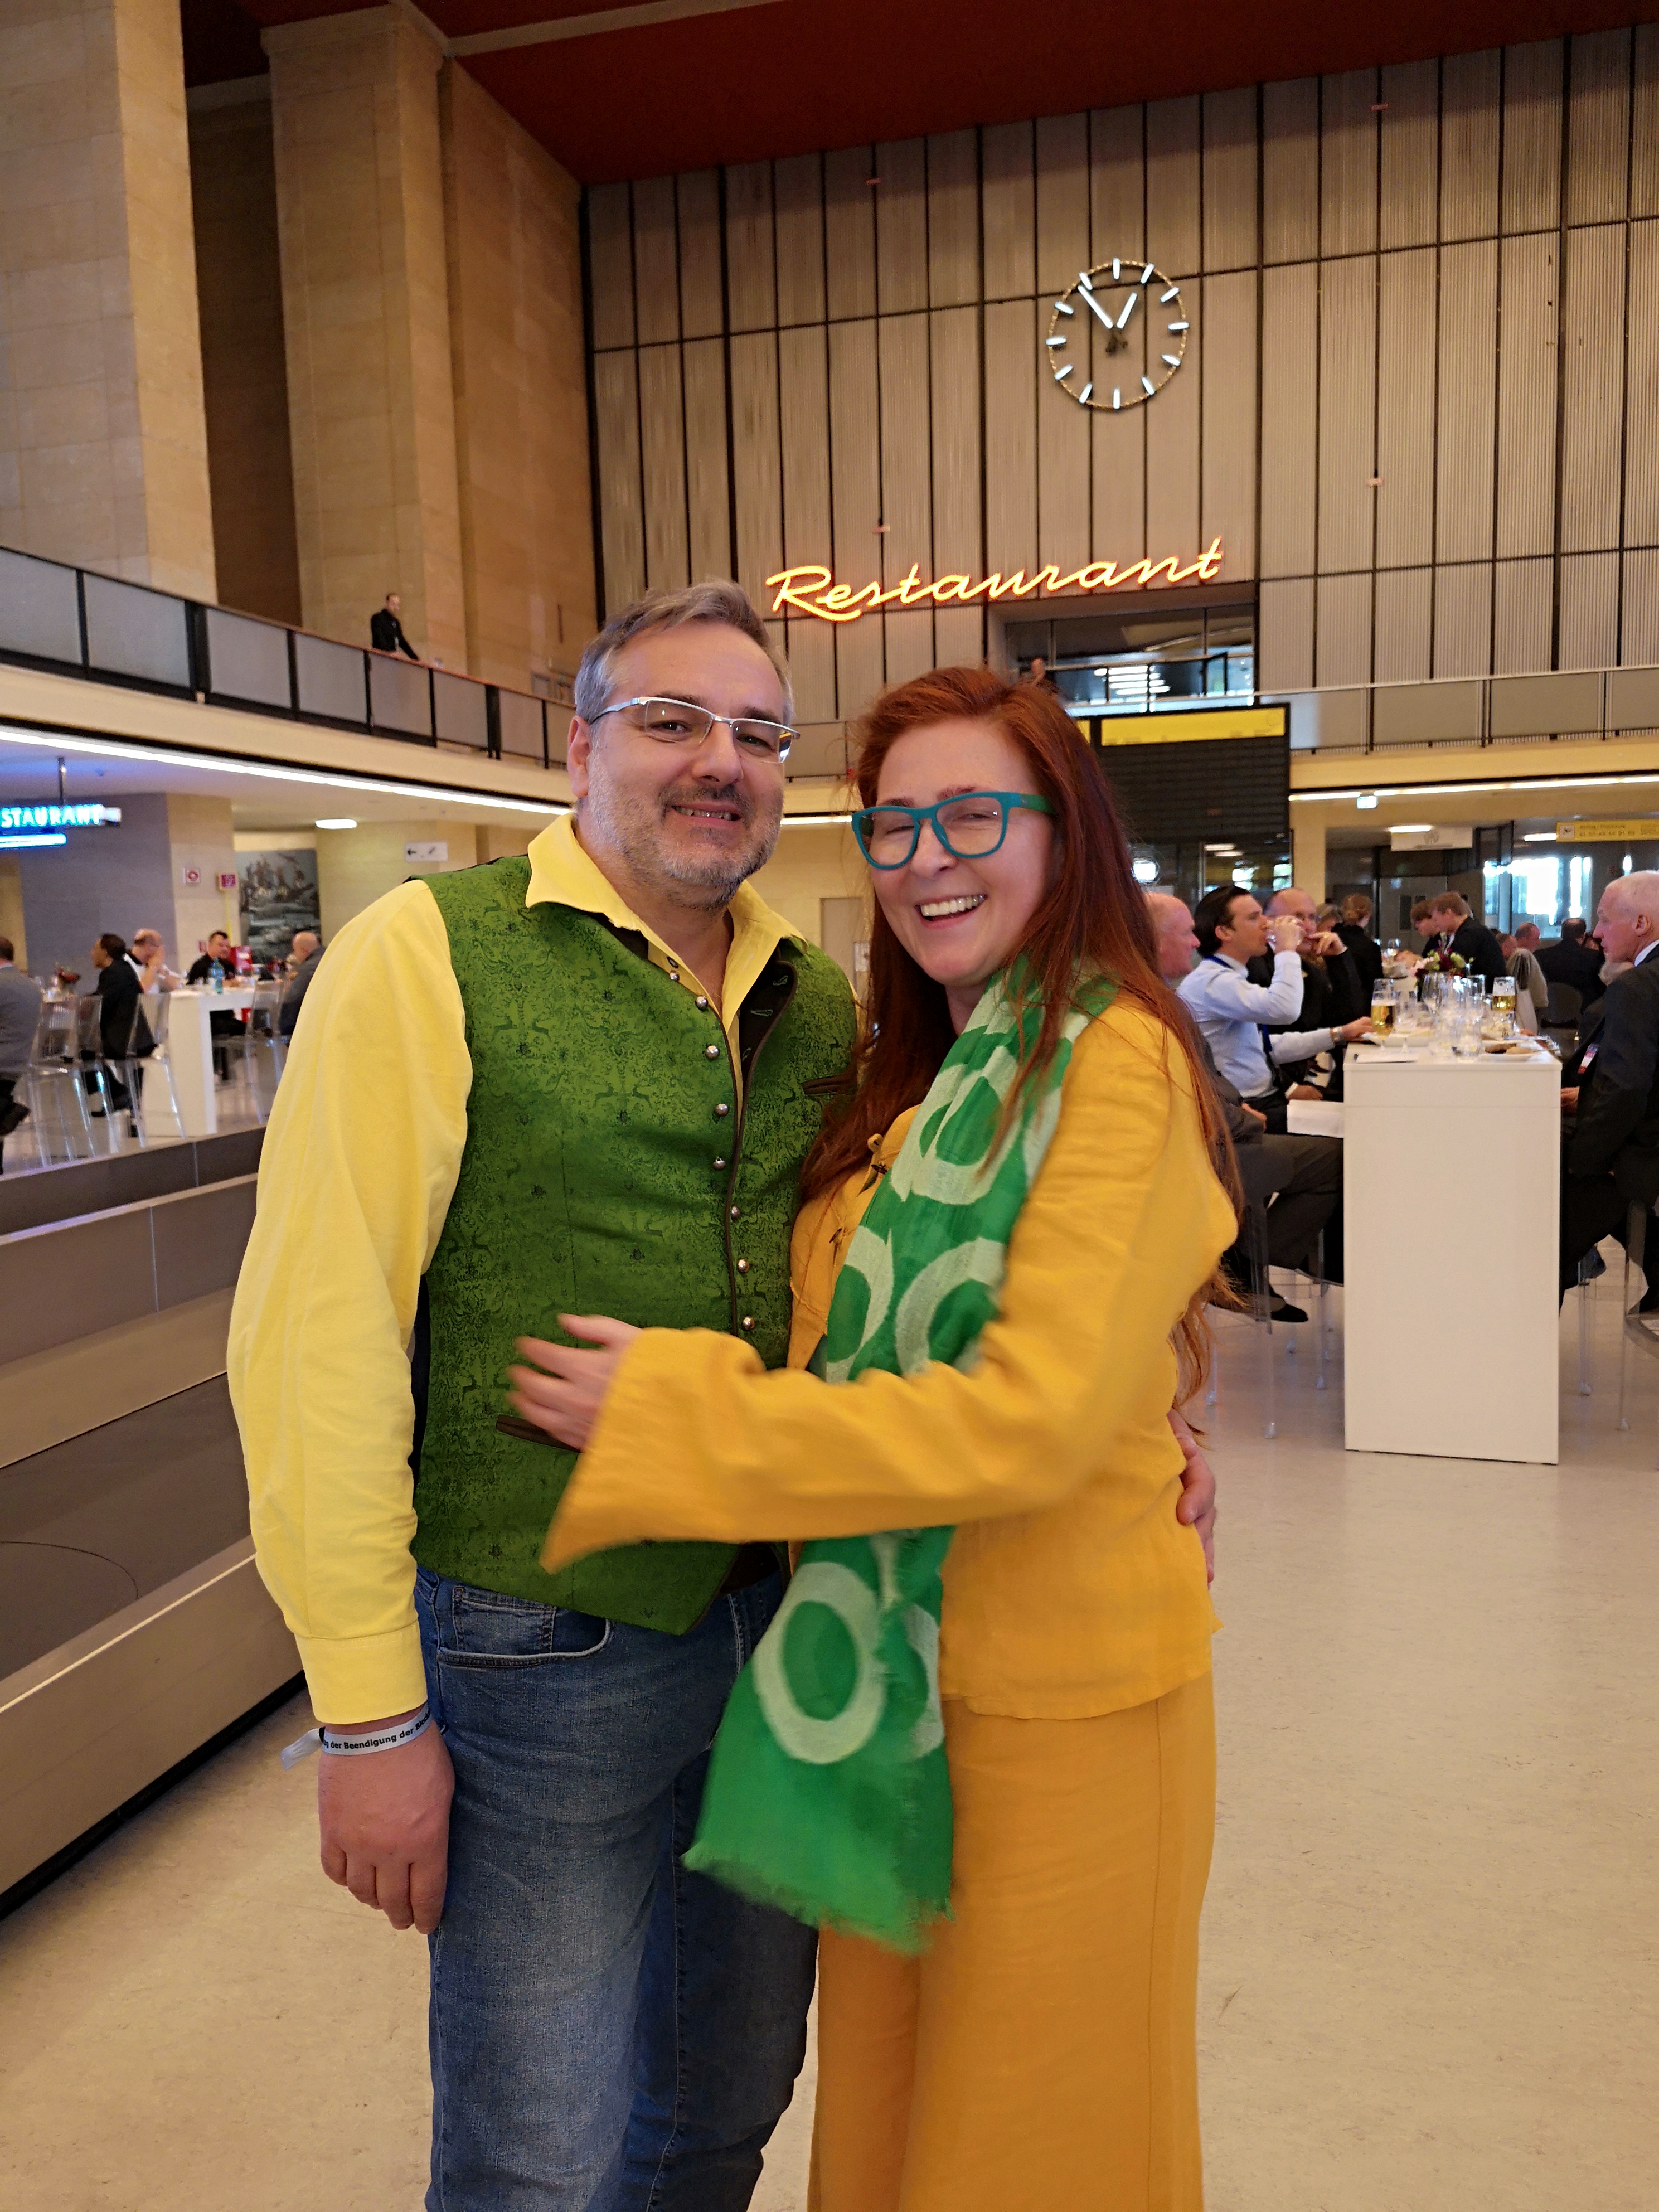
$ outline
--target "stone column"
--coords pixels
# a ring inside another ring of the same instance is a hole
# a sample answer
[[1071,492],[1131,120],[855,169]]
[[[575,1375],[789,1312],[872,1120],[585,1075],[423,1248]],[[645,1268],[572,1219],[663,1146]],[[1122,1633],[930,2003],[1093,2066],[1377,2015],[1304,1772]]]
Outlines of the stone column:
[[0,23],[0,337],[9,368],[0,396],[0,543],[210,600],[215,586],[179,8],[175,0],[11,0]]
[[1296,886],[1307,891],[1317,903],[1324,901],[1326,879],[1326,825],[1322,818],[1308,818],[1317,815],[1316,808],[1303,805],[1292,817],[1292,880]]
[[301,599],[307,628],[367,644],[369,617],[390,589],[401,592],[403,628],[417,650],[462,670],[467,666],[438,105],[439,49],[405,12],[387,5],[267,29],[263,42],[270,58],[282,280]]

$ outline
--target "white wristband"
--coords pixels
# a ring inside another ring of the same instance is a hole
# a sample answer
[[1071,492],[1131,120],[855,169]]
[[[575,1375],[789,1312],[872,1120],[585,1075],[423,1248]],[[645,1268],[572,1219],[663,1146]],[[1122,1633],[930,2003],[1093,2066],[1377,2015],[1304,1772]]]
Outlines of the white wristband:
[[415,1741],[433,1723],[429,1705],[423,1705],[417,1714],[391,1727],[371,1733],[342,1735],[323,1724],[301,1736],[280,1752],[281,1764],[286,1770],[319,1750],[331,1755],[363,1755],[399,1747]]

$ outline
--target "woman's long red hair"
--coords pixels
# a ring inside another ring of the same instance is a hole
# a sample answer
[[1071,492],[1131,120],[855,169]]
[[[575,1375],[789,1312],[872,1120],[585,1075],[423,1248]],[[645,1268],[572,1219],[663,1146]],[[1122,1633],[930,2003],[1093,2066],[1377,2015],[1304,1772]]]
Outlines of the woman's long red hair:
[[[857,725],[855,781],[862,805],[875,803],[884,760],[896,739],[917,727],[957,720],[993,723],[1024,753],[1036,788],[1054,806],[1056,867],[1050,890],[1031,920],[1017,971],[1042,1009],[1042,1024],[1020,1073],[1015,1097],[1050,1063],[1080,980],[1103,970],[1117,980],[1120,995],[1151,1014],[1183,1054],[1217,1168],[1237,1203],[1237,1189],[1229,1141],[1184,1009],[1160,974],[1146,898],[1132,877],[1128,848],[1105,779],[1070,719],[1046,686],[1012,685],[984,667],[939,668],[884,692]],[[867,986],[854,1069],[802,1170],[802,1197],[806,1200],[842,1182],[868,1160],[870,1142],[925,1097],[956,1036],[944,990],[902,948],[877,902],[873,905]],[[1217,1286],[1206,1285],[1178,1329],[1184,1397],[1201,1376],[1208,1357],[1201,1306]]]

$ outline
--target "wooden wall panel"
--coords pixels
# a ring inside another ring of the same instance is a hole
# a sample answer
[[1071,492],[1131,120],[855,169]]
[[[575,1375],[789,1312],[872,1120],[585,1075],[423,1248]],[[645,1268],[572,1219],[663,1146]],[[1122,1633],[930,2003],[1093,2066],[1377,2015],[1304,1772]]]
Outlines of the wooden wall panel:
[[683,347],[689,524],[689,563],[692,581],[732,575],[728,463],[729,445],[724,344],[717,338],[689,342]]
[[885,682],[890,684],[904,682],[931,670],[935,665],[934,617],[932,609],[921,608],[908,611],[889,610],[884,616],[885,641]]
[[1441,239],[1446,241],[1491,237],[1498,228],[1499,167],[1502,55],[1493,50],[1449,57],[1442,63],[1441,203]]
[[1659,215],[1659,24],[1645,23],[1637,26],[1634,35],[1631,188],[1630,214],[1633,218]]
[[1501,222],[1505,234],[1552,228],[1559,223],[1564,49],[1559,39],[1507,48],[1504,54]]
[[1168,274],[1181,279],[1199,270],[1201,258],[1200,216],[1200,101],[1194,97],[1148,102],[1146,112],[1147,254]]
[[[876,325],[869,319],[832,325],[830,330],[830,398],[834,563],[838,578],[856,586],[879,574],[880,449]],[[884,680],[881,619],[866,616],[858,622],[838,626],[836,640],[838,712],[844,719],[860,712]]]
[[1566,233],[1562,343],[1564,348],[1560,544],[1564,552],[1615,547],[1619,541],[1620,469],[1620,417],[1623,385],[1625,257],[1626,231],[1620,224]]
[[929,295],[932,305],[941,307],[977,301],[980,296],[979,240],[979,175],[977,133],[970,129],[933,137],[927,142]]
[[1492,674],[1544,672],[1551,668],[1554,562],[1549,558],[1498,561],[1494,572]]
[[679,345],[642,347],[638,356],[647,583],[649,589],[678,587],[690,581],[684,406]]
[[824,189],[828,312],[831,321],[873,315],[876,306],[874,197],[879,187],[868,184],[875,172],[870,148],[852,148],[824,155]]
[[1035,291],[1034,131],[1030,124],[995,125],[983,131],[981,143],[982,246],[985,297],[988,301],[1029,295]]
[[1498,367],[1496,551],[1502,556],[1540,554],[1552,550],[1554,544],[1558,337],[1559,233],[1544,232],[1505,238],[1500,250],[1501,352]]
[[815,618],[803,617],[787,621],[786,649],[792,677],[798,723],[827,722],[837,720],[835,629],[830,623]]
[[[1385,254],[1379,266],[1378,437],[1376,472],[1382,480],[1376,493],[1376,562],[1382,569],[1429,563],[1433,556],[1437,268],[1432,247]],[[1379,602],[1379,653],[1382,635]]]
[[644,529],[641,495],[637,363],[631,349],[599,355],[594,361],[594,393],[605,611],[612,611],[640,595],[645,587]]
[[668,177],[638,181],[633,187],[634,257],[637,341],[641,345],[678,339],[680,331],[678,224],[674,179]]
[[821,323],[827,313],[822,156],[810,155],[780,160],[775,165],[775,211],[779,324],[783,326]]
[[1264,260],[1269,264],[1310,259],[1318,252],[1320,189],[1319,80],[1308,78],[1265,85],[1262,88],[1262,219]]
[[725,173],[727,288],[731,330],[737,332],[772,327],[776,322],[775,255],[771,164],[763,161],[728,167]]
[[1090,255],[1091,264],[1116,255],[1145,253],[1146,234],[1145,109],[1137,105],[1092,112],[1090,118],[1091,240]]
[[1380,683],[1426,680],[1431,672],[1431,572],[1425,568],[1379,571],[1376,579],[1374,680]]
[[[1028,300],[988,306],[984,316],[985,442],[985,558],[989,570],[1006,572],[1033,566],[1037,542],[1036,419],[1038,308]],[[1041,396],[1059,404],[1056,395],[1044,392]]]
[[982,556],[981,482],[981,443],[979,313],[975,307],[938,311],[930,317],[931,434],[934,574],[979,575]]
[[1202,260],[1206,272],[1254,269],[1257,263],[1258,161],[1257,96],[1254,86],[1204,95],[1202,106]]
[[[1376,261],[1365,255],[1321,264],[1318,428],[1319,454],[1318,567],[1324,574],[1370,567],[1372,560],[1374,495],[1369,479],[1375,474],[1375,412]],[[1321,614],[1321,653],[1324,652],[1324,615]]]
[[1380,119],[1380,177],[1379,243],[1386,249],[1432,243],[1437,240],[1439,161],[1439,64],[1432,59],[1385,68],[1380,72],[1378,98],[1385,104]]
[[1435,678],[1471,677],[1491,672],[1492,563],[1474,562],[1436,569],[1434,586],[1434,630],[1432,673]]
[[1121,413],[1094,413],[1091,426],[1092,501],[1092,556],[1097,561],[1114,560],[1124,566],[1147,555],[1146,523],[1146,409],[1139,407]]
[[882,576],[886,587],[897,584],[915,565],[923,581],[933,576],[929,334],[927,313],[883,318],[878,326],[881,439],[882,520],[887,527],[882,543]]
[[1320,686],[1358,684],[1370,681],[1373,578],[1370,573],[1322,576],[1317,580],[1315,679]]
[[1255,574],[1257,275],[1254,270],[1204,278],[1202,286],[1200,328],[1205,341],[1195,362],[1190,355],[1180,374],[1183,380],[1196,367],[1202,374],[1201,459],[1202,469],[1199,544],[1205,547],[1219,536],[1224,550],[1224,577],[1247,579]]
[[1304,690],[1314,684],[1314,582],[1310,577],[1291,580],[1263,582],[1259,595],[1257,663],[1257,687],[1264,693]]
[[736,530],[736,578],[758,603],[769,599],[764,580],[782,567],[781,469],[777,338],[770,332],[735,336],[730,342],[732,501]]
[[1315,565],[1317,468],[1319,271],[1315,263],[1304,262],[1264,272],[1262,314],[1261,559],[1263,577],[1311,574]]
[[827,332],[821,326],[781,331],[778,345],[783,561],[788,565],[831,564],[833,550]]
[[629,185],[623,183],[590,188],[586,197],[592,301],[592,342],[596,352],[635,343],[632,234]]
[[1620,655],[1620,665],[1649,667],[1659,665],[1659,550],[1645,550],[1626,553],[1623,558]]
[[684,173],[677,180],[682,334],[686,338],[714,337],[723,332],[725,322],[718,173],[708,170]]
[[1037,289],[1058,294],[1090,265],[1090,171],[1087,114],[1077,114],[1041,120],[1036,125],[1035,160],[1036,242],[1036,260]]
[[1437,477],[1436,562],[1442,563],[1490,558],[1493,548],[1496,402],[1498,246],[1494,239],[1444,247],[1441,253]]
[[1201,375],[1194,374],[1201,355],[1206,328],[1200,304],[1201,283],[1196,278],[1188,284],[1182,298],[1194,326],[1189,335],[1189,354],[1182,368],[1141,410],[1146,416],[1146,526],[1149,550],[1154,558],[1175,551],[1189,559],[1200,552]]
[[1570,47],[1568,96],[1565,222],[1569,226],[1605,222],[1622,218],[1626,213],[1630,145],[1631,33],[1624,29],[1574,36]]
[[880,185],[870,188],[877,211],[878,312],[887,314],[925,308],[927,303],[927,217],[925,140],[913,138],[877,146],[875,172]]
[[1038,532],[1034,551],[1036,562],[1055,563],[1064,574],[1090,561],[1091,536],[1091,413],[1039,376],[1036,395],[1038,476]]
[[1626,545],[1659,545],[1659,222],[1645,221],[1630,226],[1623,537]]
[[1376,71],[1366,68],[1323,78],[1321,84],[1320,253],[1327,258],[1370,252],[1376,246],[1378,143]]
[[1563,669],[1593,669],[1617,665],[1620,557],[1613,552],[1565,557],[1561,561],[1559,594],[1559,637],[1557,665]]

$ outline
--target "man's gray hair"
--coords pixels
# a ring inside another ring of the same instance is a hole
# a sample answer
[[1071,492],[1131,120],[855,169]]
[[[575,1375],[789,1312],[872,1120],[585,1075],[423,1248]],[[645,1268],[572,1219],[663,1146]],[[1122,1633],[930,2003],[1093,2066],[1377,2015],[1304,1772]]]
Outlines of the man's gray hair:
[[793,695],[787,666],[748,594],[735,581],[712,579],[682,588],[653,591],[618,611],[589,643],[581,658],[574,688],[574,713],[591,725],[611,702],[611,669],[616,654],[635,638],[650,632],[696,622],[720,623],[738,630],[761,647],[775,670],[783,690],[785,719],[793,720]]

